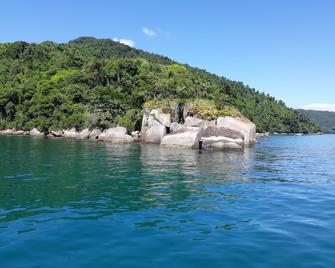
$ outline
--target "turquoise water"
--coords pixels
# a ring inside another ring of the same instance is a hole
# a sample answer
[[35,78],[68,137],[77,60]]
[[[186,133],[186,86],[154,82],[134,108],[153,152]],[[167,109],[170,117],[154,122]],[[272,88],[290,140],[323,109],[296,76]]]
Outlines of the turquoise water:
[[72,267],[280,267],[335,267],[335,135],[293,137],[269,137],[244,152],[202,152],[187,150],[163,149],[153,145],[113,145],[96,142],[55,139],[35,139],[27,137],[0,137],[0,267]]

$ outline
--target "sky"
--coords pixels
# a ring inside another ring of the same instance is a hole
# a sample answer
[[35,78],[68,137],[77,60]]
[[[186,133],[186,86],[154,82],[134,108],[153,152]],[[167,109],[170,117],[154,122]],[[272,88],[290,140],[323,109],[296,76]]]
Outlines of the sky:
[[279,1],[257,0],[155,0],[108,0],[1,0],[0,5],[0,42],[12,42],[20,40],[32,42],[42,42],[48,40],[58,42],[66,42],[81,36],[91,36],[99,38],[110,38],[137,48],[167,56],[179,62],[188,64],[231,79],[241,81],[250,86],[284,101],[289,106],[295,108],[306,108],[326,110],[335,110],[335,0],[283,0]]

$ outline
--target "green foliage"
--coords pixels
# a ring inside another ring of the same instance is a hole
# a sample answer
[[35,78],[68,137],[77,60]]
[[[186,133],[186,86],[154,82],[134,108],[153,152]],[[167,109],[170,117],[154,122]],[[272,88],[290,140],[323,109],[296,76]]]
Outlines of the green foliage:
[[313,122],[314,122],[322,127],[322,131],[324,131],[326,133],[335,133],[335,112],[325,111],[304,110],[303,110],[297,110],[301,113],[308,118]]
[[132,48],[111,40],[83,37],[65,44],[46,42],[39,44],[31,44],[23,42],[0,44],[0,128],[10,127],[28,129],[35,127],[44,131],[63,128],[72,128],[97,127],[104,128],[117,125],[124,125],[130,130],[139,129],[143,105],[162,108],[165,112],[171,110],[172,102],[176,100],[180,103],[192,102],[196,113],[204,117],[213,117],[221,115],[234,115],[240,112],[255,122],[259,131],[284,132],[315,132],[321,129],[296,111],[286,107],[284,103],[244,85],[190,66],[179,64],[167,58]]
[[215,102],[216,101],[211,100],[201,99],[197,99],[193,100],[188,100],[185,104],[187,108],[188,111],[202,119],[214,120],[220,116],[236,116],[240,115],[239,111],[235,108],[229,105],[221,106],[221,108],[218,108]]
[[142,117],[142,113],[136,109],[129,109],[123,116],[119,116],[116,121],[116,125],[126,127],[128,131],[133,131],[137,129],[140,129],[141,125],[140,124]]

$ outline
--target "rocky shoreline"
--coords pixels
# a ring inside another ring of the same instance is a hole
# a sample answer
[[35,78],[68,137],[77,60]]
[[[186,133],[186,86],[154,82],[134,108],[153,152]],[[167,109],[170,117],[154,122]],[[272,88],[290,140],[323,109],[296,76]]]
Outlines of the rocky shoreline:
[[68,138],[85,140],[86,139],[121,144],[138,142],[159,144],[163,147],[221,150],[232,149],[236,149],[240,150],[256,143],[256,138],[260,138],[256,134],[256,127],[250,120],[243,116],[223,116],[207,120],[199,118],[195,115],[184,113],[181,118],[175,120],[171,119],[171,113],[164,113],[160,108],[145,110],[143,117],[141,131],[136,131],[129,133],[125,127],[119,126],[103,130],[97,129],[85,129],[78,131],[74,128],[70,129],[50,131],[49,133],[44,133],[35,128],[29,131],[10,129],[0,130],[0,135],[25,136],[55,138]]

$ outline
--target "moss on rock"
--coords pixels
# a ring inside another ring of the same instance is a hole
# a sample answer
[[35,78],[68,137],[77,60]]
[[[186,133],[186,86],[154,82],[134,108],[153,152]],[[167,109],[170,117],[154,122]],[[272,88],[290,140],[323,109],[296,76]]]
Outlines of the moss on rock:
[[144,105],[144,109],[150,110],[155,109],[161,109],[163,113],[170,113],[170,114],[174,113],[176,109],[181,109],[185,119],[188,115],[193,116],[200,118],[200,119],[213,120],[221,116],[240,116],[241,114],[237,109],[232,106],[226,105],[219,109],[213,100],[201,99],[168,99],[156,100],[157,99],[146,102]]

